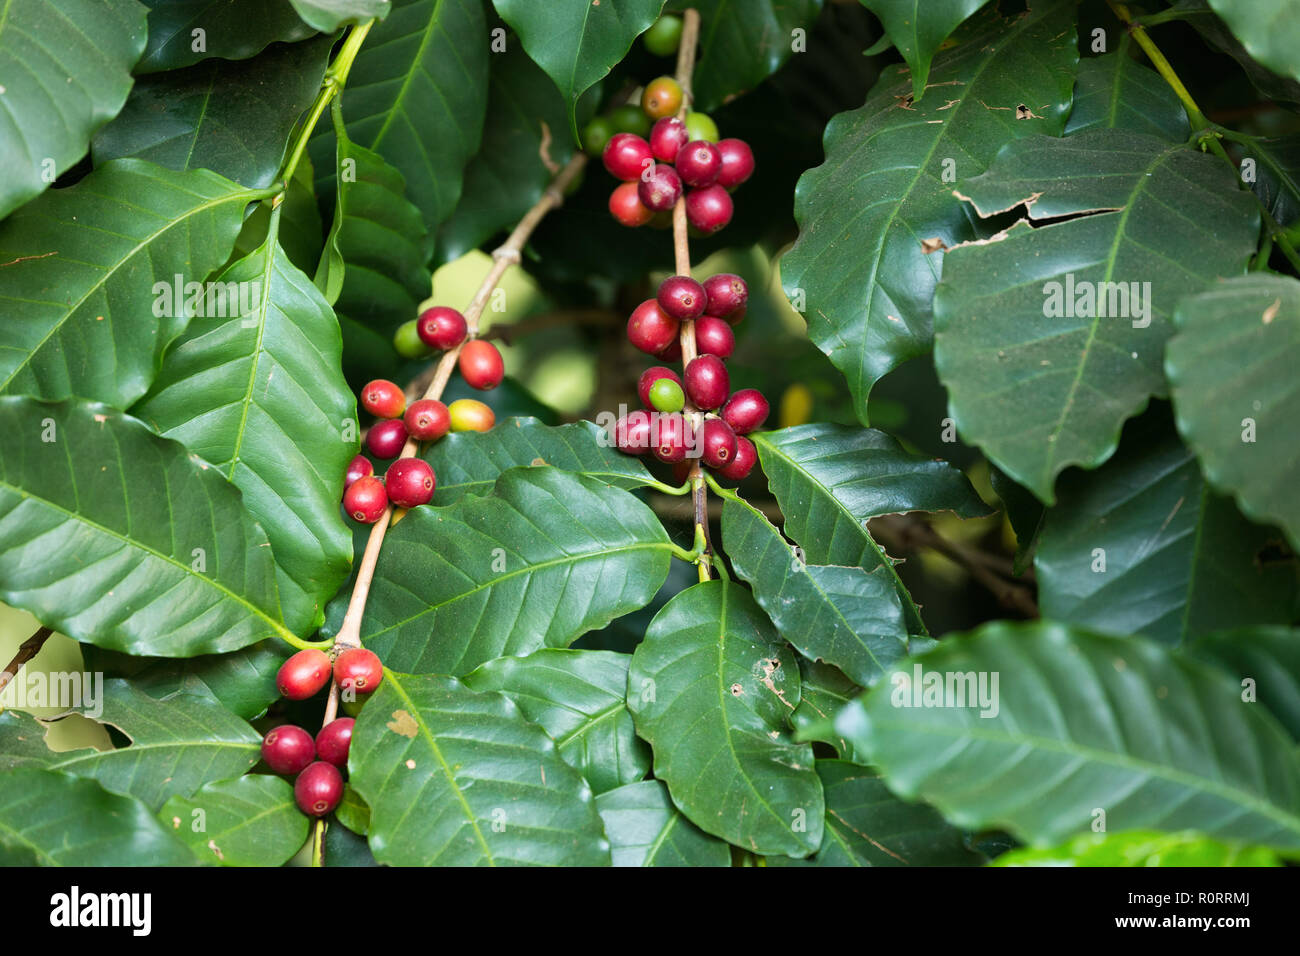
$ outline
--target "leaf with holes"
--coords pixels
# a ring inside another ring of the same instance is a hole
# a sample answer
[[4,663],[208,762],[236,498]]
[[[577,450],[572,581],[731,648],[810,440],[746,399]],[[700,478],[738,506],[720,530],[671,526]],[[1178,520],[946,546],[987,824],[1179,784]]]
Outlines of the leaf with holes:
[[[206,784],[192,795],[171,797],[158,813],[158,818],[189,846],[201,861],[228,866],[282,866],[301,848],[308,836],[309,820],[296,806],[292,784],[276,776],[249,775],[230,780]],[[200,819],[204,828],[194,829]]]
[[731,865],[731,853],[728,845],[699,830],[673,805],[666,787],[661,781],[652,779],[628,784],[599,795],[595,801],[611,846],[612,864],[616,867],[725,867]]
[[908,65],[912,76],[912,88],[915,101],[922,101],[934,55],[952,32],[965,20],[988,3],[988,0],[928,0],[923,4],[915,0],[862,0],[863,4],[880,19],[888,37]]

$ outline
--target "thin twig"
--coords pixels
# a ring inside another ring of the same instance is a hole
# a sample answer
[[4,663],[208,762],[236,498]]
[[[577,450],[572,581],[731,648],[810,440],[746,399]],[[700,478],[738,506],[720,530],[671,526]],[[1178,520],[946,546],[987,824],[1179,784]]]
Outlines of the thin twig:
[[51,628],[42,626],[29,638],[20,645],[14,657],[0,674],[0,692],[4,689],[17,675],[22,666],[37,655],[53,632]]

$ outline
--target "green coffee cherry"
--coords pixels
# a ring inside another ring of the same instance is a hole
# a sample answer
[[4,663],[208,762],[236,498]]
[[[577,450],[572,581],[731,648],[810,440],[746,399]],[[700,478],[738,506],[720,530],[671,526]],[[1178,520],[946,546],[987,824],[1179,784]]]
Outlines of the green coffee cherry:
[[651,129],[651,120],[642,110],[639,105],[626,104],[617,108],[610,113],[609,118],[616,132],[628,132],[644,138],[648,137]]
[[683,410],[685,402],[685,396],[682,387],[671,379],[665,377],[657,380],[651,387],[649,391],[650,404],[659,412],[668,413],[679,412]]
[[417,329],[417,320],[410,320],[399,327],[394,335],[393,342],[395,349],[400,356],[407,359],[417,359],[429,356],[432,350],[427,347],[420,338]]
[[706,114],[688,111],[685,117],[685,123],[690,141],[703,140],[708,142],[717,143],[719,136],[719,131],[714,121]]
[[673,15],[664,15],[659,18],[646,32],[643,36],[643,43],[647,51],[656,56],[671,56],[677,52],[683,28],[683,22],[681,17]]
[[617,131],[610,119],[602,116],[596,116],[584,128],[581,135],[583,147],[586,153],[593,158],[600,158],[608,141]]

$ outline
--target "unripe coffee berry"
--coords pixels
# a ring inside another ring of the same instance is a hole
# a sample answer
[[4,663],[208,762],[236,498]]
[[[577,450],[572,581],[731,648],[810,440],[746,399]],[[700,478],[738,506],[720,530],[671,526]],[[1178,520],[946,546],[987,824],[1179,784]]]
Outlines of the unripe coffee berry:
[[708,300],[705,310],[706,315],[726,318],[746,306],[748,295],[747,283],[738,275],[727,273],[711,275],[703,284]]
[[737,436],[737,446],[734,458],[731,463],[722,468],[718,472],[721,477],[734,481],[740,481],[747,477],[757,462],[758,458],[755,446],[751,440],[743,436]]
[[616,131],[609,119],[601,116],[596,116],[582,129],[581,138],[584,151],[593,158],[601,157],[605,146]]
[[645,139],[650,133],[652,121],[645,114],[639,106],[629,103],[618,107],[611,111],[610,118],[616,133],[630,133]]
[[351,647],[341,652],[334,662],[333,671],[335,682],[344,690],[352,690],[357,694],[371,693],[379,686],[383,676],[382,663],[376,654],[368,649]]
[[680,412],[672,414],[656,414],[651,424],[651,433],[652,451],[655,457],[666,463],[680,462],[685,459],[690,441],[690,424]]
[[350,462],[345,474],[345,490],[361,478],[373,475],[374,471],[372,463],[363,455],[357,454]]
[[642,177],[638,184],[638,197],[645,206],[654,211],[663,211],[670,210],[682,194],[682,183],[676,171],[671,166],[664,164],[657,164]]
[[471,387],[481,390],[489,390],[498,386],[504,377],[504,364],[501,354],[494,345],[481,339],[475,339],[466,343],[461,350],[458,361],[458,366],[463,378]]
[[675,161],[679,152],[690,140],[684,122],[674,116],[660,118],[652,128],[649,141],[654,157],[662,162],[671,163]]
[[663,309],[655,298],[642,303],[633,312],[628,320],[627,333],[630,342],[638,349],[652,355],[657,354],[676,340],[679,333],[680,323]]
[[664,14],[642,35],[643,43],[647,51],[656,56],[670,56],[676,52],[679,44],[683,29],[683,21],[681,17],[669,14]]
[[677,275],[665,279],[658,288],[656,300],[663,311],[669,316],[679,321],[697,318],[704,313],[707,297],[701,284],[689,276]]
[[602,155],[602,160],[607,170],[616,178],[624,181],[633,182],[641,179],[643,171],[653,165],[654,159],[649,143],[641,137],[631,133],[616,133],[607,143]]
[[731,221],[734,207],[730,196],[723,187],[716,184],[700,189],[690,190],[686,196],[686,212],[689,223],[706,235],[710,235],[722,229]]
[[650,400],[650,388],[661,379],[668,379],[680,386],[681,380],[674,371],[662,366],[654,366],[644,371],[638,381],[638,395],[643,406],[648,409],[652,408]]
[[279,668],[276,679],[277,687],[282,696],[292,700],[305,700],[313,696],[328,682],[330,674],[330,663],[328,655],[316,648],[306,648],[292,655]]
[[419,441],[435,441],[440,439],[450,430],[450,419],[447,406],[438,399],[421,399],[409,405],[402,420],[410,436]]
[[390,419],[400,417],[405,408],[405,396],[401,388],[389,380],[377,379],[366,384],[361,393],[362,404],[366,411],[380,419]]
[[710,418],[705,421],[702,431],[702,449],[701,458],[704,464],[715,469],[724,468],[731,463],[736,455],[738,440],[733,430],[722,419]]
[[341,801],[344,788],[340,771],[333,764],[322,761],[318,761],[305,768],[297,778],[294,785],[295,802],[302,812],[312,817],[322,817],[336,808]]
[[716,143],[720,137],[716,123],[706,114],[692,111],[688,111],[685,117],[685,123],[690,140],[701,140]]
[[435,306],[423,311],[418,320],[417,330],[422,341],[433,349],[446,350],[454,348],[465,340],[467,333],[467,321],[461,312],[453,308],[442,306]]
[[661,76],[645,86],[642,98],[642,109],[652,120],[676,114],[681,108],[684,94],[682,88],[672,76]]
[[667,378],[660,378],[650,389],[649,396],[652,407],[659,412],[669,413],[682,411],[685,403],[685,394],[682,386],[675,381]]
[[639,197],[639,183],[623,182],[610,193],[608,207],[613,218],[624,226],[637,227],[647,224],[654,217],[655,212],[643,204]]
[[613,438],[615,447],[626,453],[638,455],[646,453],[650,449],[652,419],[649,412],[637,410],[630,413],[617,421],[615,425]]
[[338,767],[346,767],[355,721],[352,717],[337,718],[325,725],[316,736],[315,749],[320,759]]
[[722,163],[721,155],[717,147],[711,143],[701,140],[687,143],[678,153],[675,159],[675,167],[681,180],[687,187],[705,187],[713,184],[717,179]]
[[723,420],[727,422],[738,435],[745,435],[761,427],[769,415],[770,409],[768,401],[758,390],[750,388],[736,391],[727,401],[721,413]]
[[388,467],[385,476],[385,487],[390,501],[398,506],[406,508],[418,507],[429,502],[433,495],[436,484],[434,473],[430,465],[420,458],[400,458]]
[[388,506],[388,497],[383,481],[373,476],[363,476],[346,489],[343,500],[344,509],[349,516],[360,523],[370,524],[380,519]]
[[428,347],[419,336],[418,327],[418,319],[413,319],[400,325],[394,335],[393,342],[395,351],[404,358],[411,359],[419,359],[428,356],[430,352]]
[[367,433],[366,440],[367,447],[374,456],[381,459],[391,459],[400,454],[410,436],[402,419],[394,419],[379,422],[372,426]]
[[460,399],[452,403],[448,408],[451,430],[455,432],[485,432],[492,428],[495,423],[495,415],[491,407],[480,401],[469,399]]
[[714,355],[722,359],[730,358],[734,350],[735,338],[731,326],[723,319],[705,315],[696,319],[694,323],[694,334],[697,353]]
[[717,146],[721,160],[721,167],[717,177],[717,184],[727,189],[733,189],[748,179],[753,172],[755,163],[751,148],[743,141],[734,137],[718,141]]
[[686,366],[684,376],[685,389],[693,404],[703,410],[712,410],[718,408],[725,402],[730,391],[729,376],[724,362],[716,356],[707,354],[698,356]]
[[274,728],[265,735],[261,747],[262,758],[271,770],[278,774],[293,775],[303,771],[316,757],[316,747],[310,734],[302,728],[294,725],[283,725]]

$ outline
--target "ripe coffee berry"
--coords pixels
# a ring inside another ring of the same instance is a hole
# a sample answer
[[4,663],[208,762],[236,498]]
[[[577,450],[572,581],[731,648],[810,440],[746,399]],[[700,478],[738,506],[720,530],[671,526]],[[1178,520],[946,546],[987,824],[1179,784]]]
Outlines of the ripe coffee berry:
[[727,189],[732,189],[747,180],[754,171],[755,163],[751,148],[741,139],[729,138],[718,141],[717,146],[721,160],[721,167],[717,177],[717,184]]
[[700,283],[688,276],[676,275],[665,279],[658,288],[656,298],[659,305],[666,314],[679,321],[697,318],[704,313],[707,297]]
[[685,459],[689,445],[691,444],[689,423],[681,413],[672,414],[656,414],[651,424],[651,449],[655,457],[666,463],[680,462]]
[[722,411],[721,416],[733,429],[739,435],[745,435],[761,427],[769,415],[770,409],[768,401],[757,389],[740,389],[730,397]]
[[654,298],[641,303],[633,312],[628,320],[627,333],[630,342],[641,351],[654,355],[666,348],[677,339],[680,326],[679,321],[667,313]]
[[680,197],[682,192],[682,184],[677,172],[669,165],[657,164],[644,175],[638,184],[638,197],[645,206],[654,211],[663,211],[670,210]]
[[428,463],[418,458],[400,458],[388,467],[385,476],[385,487],[390,501],[401,507],[410,508],[425,504],[431,500],[436,484],[434,472]]
[[276,774],[294,775],[306,768],[316,757],[316,747],[310,734],[302,728],[294,725],[283,725],[272,729],[266,734],[261,745],[261,757]]
[[370,524],[380,519],[388,506],[388,496],[383,482],[373,475],[360,478],[346,489],[343,500],[344,509],[349,516],[360,523]]
[[383,673],[382,663],[375,653],[365,648],[348,648],[340,653],[334,663],[333,670],[334,678],[342,690],[352,690],[357,694],[365,694],[373,692],[382,681]]
[[735,459],[738,440],[733,430],[722,419],[710,418],[705,421],[702,431],[702,449],[701,458],[704,464],[715,469],[725,468]]
[[485,432],[492,428],[495,423],[495,415],[492,409],[484,403],[473,399],[460,399],[452,403],[448,409],[452,432],[463,432],[468,431]]
[[728,273],[722,273],[711,276],[705,280],[703,284],[708,300],[705,310],[706,315],[718,317],[728,317],[746,305],[748,296],[747,284],[740,276]]
[[658,119],[676,114],[681,107],[683,99],[683,90],[674,78],[662,75],[645,86],[642,98],[642,108],[646,115],[652,119]]
[[663,162],[670,163],[675,161],[680,150],[688,143],[689,139],[685,123],[674,116],[660,118],[652,128],[649,141],[654,157]]
[[435,441],[440,439],[450,430],[450,418],[446,405],[435,399],[421,399],[409,405],[402,420],[410,436],[420,441]]
[[717,147],[711,143],[702,140],[688,143],[680,149],[675,159],[675,167],[683,183],[691,187],[705,187],[713,184],[717,178],[722,165],[721,155]]
[[443,350],[454,348],[465,340],[467,333],[467,321],[461,312],[453,308],[442,306],[434,306],[422,312],[418,320],[417,330],[422,341],[431,348]]
[[756,449],[751,440],[743,436],[737,436],[737,446],[735,454],[730,464],[720,469],[718,473],[721,477],[734,481],[739,481],[747,477],[758,460]]
[[372,475],[374,471],[372,463],[362,455],[358,454],[349,463],[345,476],[345,490],[361,478]]
[[695,405],[702,410],[714,410],[726,402],[730,391],[729,378],[724,362],[716,356],[707,354],[698,356],[685,367],[684,381],[687,394]]
[[662,366],[654,366],[643,372],[638,381],[638,394],[642,404],[647,409],[651,408],[650,395],[650,388],[661,379],[668,379],[681,386],[681,381],[675,372]]
[[372,426],[367,433],[366,440],[367,447],[374,456],[381,459],[395,458],[402,450],[409,436],[405,425],[400,418],[379,422]]
[[694,334],[697,353],[714,355],[722,359],[729,358],[734,351],[735,337],[731,327],[725,320],[705,315],[696,319],[694,325]]
[[660,378],[650,389],[650,403],[655,410],[666,413],[679,412],[684,408],[685,396],[682,386],[675,381],[667,378]]
[[458,361],[458,366],[463,378],[471,387],[481,390],[490,390],[499,385],[504,376],[504,366],[501,354],[491,343],[480,339],[475,339],[465,344],[461,350]]
[[645,225],[654,217],[655,212],[643,204],[639,197],[639,183],[623,182],[612,191],[608,203],[609,210],[614,219],[625,226],[634,227]]
[[683,355],[679,338],[675,338],[666,348],[657,353],[657,356],[667,361],[676,362],[681,359]]
[[686,196],[686,212],[689,223],[706,235],[710,235],[724,228],[731,220],[734,207],[730,196],[722,186],[715,184],[707,187],[689,191]]
[[334,719],[322,728],[315,739],[315,749],[320,759],[339,767],[346,766],[355,720],[349,717]]
[[613,435],[615,446],[624,453],[639,455],[646,453],[650,449],[652,419],[650,413],[638,410],[631,412],[616,422]]
[[615,178],[625,181],[637,181],[641,178],[643,171],[653,164],[654,158],[649,143],[641,137],[631,133],[618,133],[609,139],[602,154],[602,160],[606,168]]
[[390,419],[399,417],[405,409],[405,395],[399,386],[388,380],[378,379],[367,383],[362,390],[361,397],[363,406],[367,412],[381,419]]
[[332,764],[322,761],[318,761],[305,768],[297,778],[294,785],[295,801],[302,812],[312,817],[322,817],[336,808],[341,801],[343,794],[343,782],[339,769]]
[[304,700],[313,696],[328,682],[330,674],[330,664],[328,655],[316,648],[310,648],[299,651],[290,657],[281,665],[277,674],[277,687],[282,696],[292,700]]

